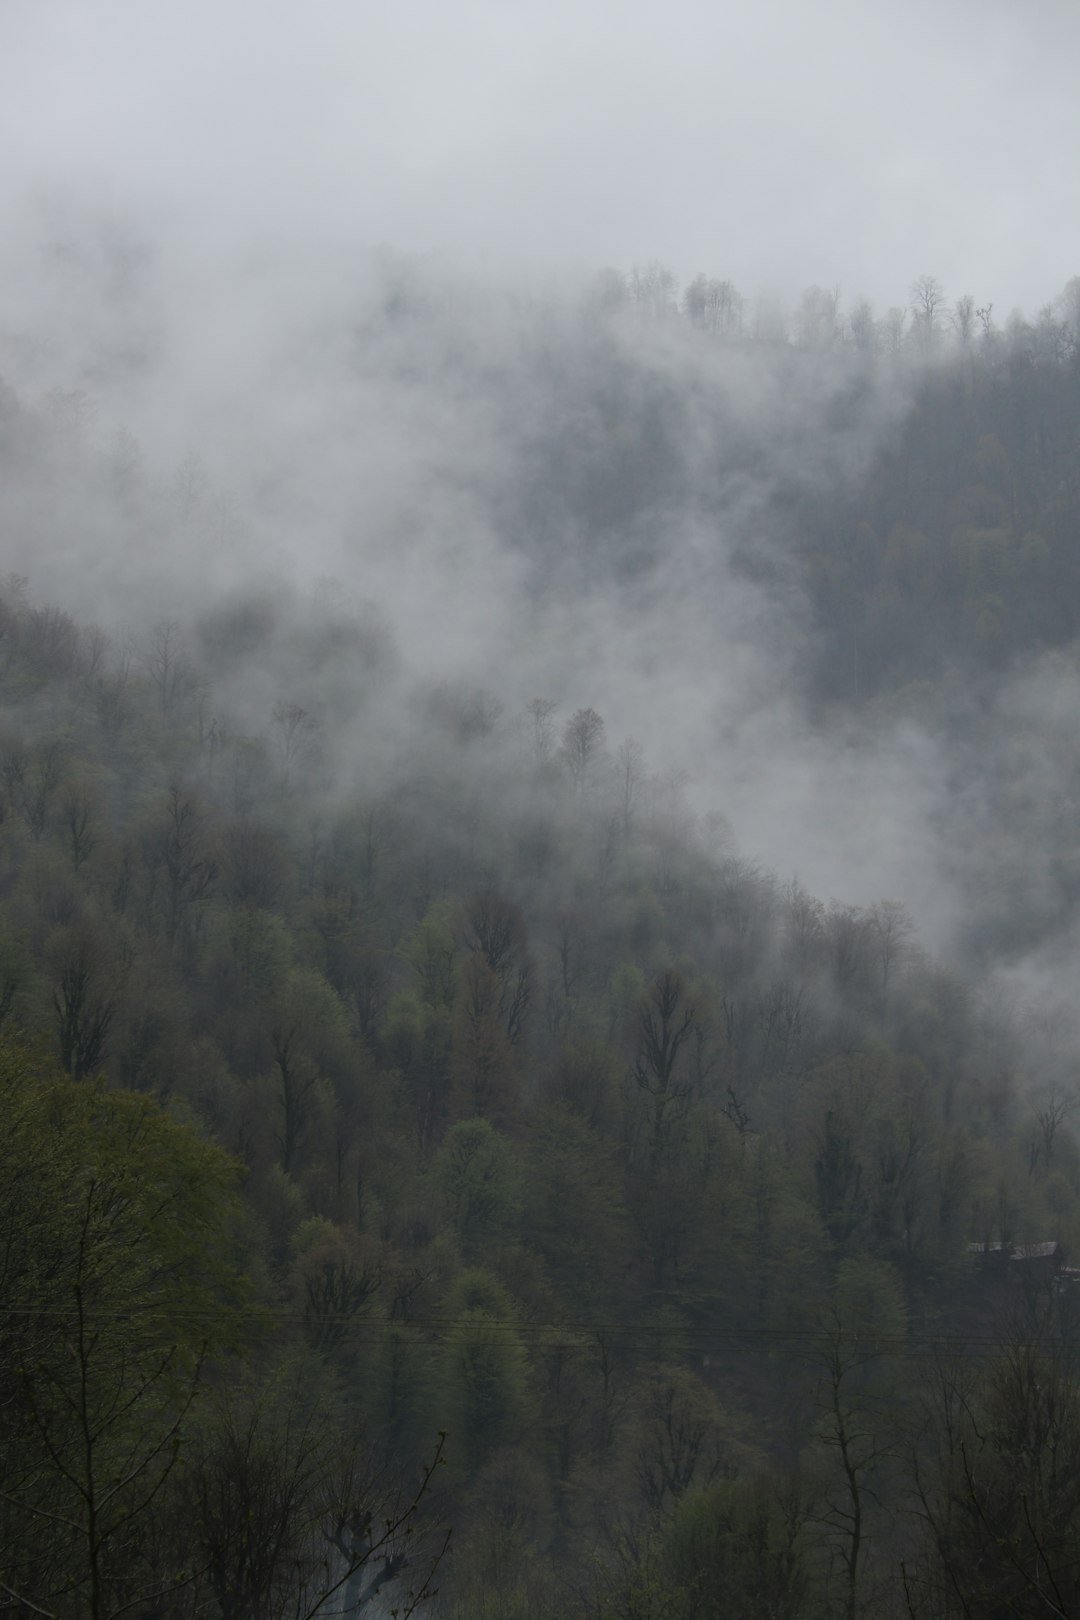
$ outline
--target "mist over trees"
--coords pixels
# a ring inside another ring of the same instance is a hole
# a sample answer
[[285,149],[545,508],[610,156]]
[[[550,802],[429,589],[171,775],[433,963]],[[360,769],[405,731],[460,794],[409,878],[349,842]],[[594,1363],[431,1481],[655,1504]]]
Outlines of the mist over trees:
[[[1080,283],[1030,321],[917,274],[889,311],[812,286],[793,307],[710,272],[680,283],[659,260],[569,285],[502,284],[387,253],[307,279],[266,265],[226,288],[241,336],[223,354],[148,242],[84,223],[45,257],[38,311],[2,320],[0,430],[0,1074],[6,1125],[0,1152],[0,1605],[15,1614],[249,1617],[401,1613],[587,1620],[1072,1614],[1079,1602],[1075,1260],[1080,1240],[1074,1010],[1080,469]],[[81,318],[48,330],[63,297]]]

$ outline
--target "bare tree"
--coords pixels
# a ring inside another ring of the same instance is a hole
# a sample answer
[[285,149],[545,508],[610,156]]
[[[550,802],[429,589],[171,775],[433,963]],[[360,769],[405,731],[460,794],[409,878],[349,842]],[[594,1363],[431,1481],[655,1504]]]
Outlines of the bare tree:
[[867,1604],[865,1590],[867,1558],[872,1549],[871,1514],[882,1505],[878,1490],[882,1466],[897,1450],[899,1435],[888,1392],[886,1372],[893,1354],[903,1347],[905,1331],[902,1294],[890,1269],[861,1256],[843,1262],[838,1274],[834,1304],[821,1316],[814,1355],[820,1368],[816,1398],[820,1415],[816,1438],[827,1466],[818,1488],[818,1518],[839,1571],[843,1597],[837,1610],[847,1620],[855,1620],[858,1612],[881,1612]]
[[64,930],[53,944],[54,982],[52,1001],[60,1063],[73,1079],[81,1079],[93,1073],[99,1066],[116,1009],[115,997],[103,973],[101,944],[85,930]]
[[286,789],[290,786],[294,772],[304,759],[318,728],[314,717],[299,704],[278,702],[274,707],[272,716],[283,785]]
[[313,1620],[318,1614],[363,1614],[391,1584],[413,1580],[392,1612],[408,1617],[434,1595],[434,1577],[449,1544],[449,1533],[418,1534],[418,1514],[443,1457],[443,1437],[413,1491],[393,1489],[348,1433],[337,1428],[298,1368],[253,1394],[230,1384],[218,1397],[214,1420],[185,1469],[182,1500],[201,1568],[197,1578],[226,1620]]
[[534,765],[539,769],[546,765],[551,757],[554,745],[554,728],[552,718],[558,705],[552,700],[538,697],[531,700],[525,708],[530,722],[530,737],[532,748]]
[[882,321],[882,333],[887,353],[893,356],[900,354],[904,344],[907,313],[905,309],[895,306],[887,311]]
[[1031,1169],[1040,1157],[1048,1169],[1052,1162],[1058,1131],[1076,1105],[1076,1096],[1065,1092],[1056,1082],[1052,1082],[1041,1105],[1035,1111],[1039,1132],[1039,1138]]
[[676,277],[672,271],[658,260],[652,260],[643,266],[634,265],[630,273],[629,284],[630,295],[639,312],[653,320],[659,320],[674,312],[678,285]]
[[82,782],[72,782],[62,796],[61,811],[61,822],[74,871],[78,873],[98,845],[99,807],[95,796]]
[[929,353],[935,347],[939,333],[940,316],[944,302],[944,291],[938,278],[925,273],[914,280],[910,289],[910,302],[915,325],[916,339],[923,353]]
[[602,749],[605,729],[602,717],[590,707],[579,709],[567,722],[562,733],[562,752],[578,795],[584,795],[596,757]]
[[902,903],[894,900],[881,900],[871,907],[867,920],[876,951],[880,975],[880,989],[883,998],[887,996],[892,978],[907,949],[907,943],[915,930],[909,911]]
[[624,836],[629,833],[640,796],[644,764],[644,748],[635,738],[629,737],[620,745],[617,755],[618,787]]
[[172,715],[196,690],[199,684],[179,626],[175,621],[161,621],[154,627],[150,645],[143,655],[143,663],[156,694],[160,710],[163,715]]
[[743,301],[732,281],[706,277],[700,273],[686,288],[684,296],[684,309],[689,320],[704,330],[722,337],[734,335],[741,326]]
[[651,1171],[658,1168],[670,1133],[672,1116],[686,1109],[692,1088],[689,1077],[684,1074],[680,1059],[694,1027],[696,1015],[679,974],[668,969],[658,977],[639,1005],[634,1025],[635,1045],[631,1068],[632,1079],[648,1102],[648,1160]]
[[967,348],[974,336],[976,313],[973,296],[966,294],[957,299],[951,314],[951,321],[956,336],[962,347]]
[[803,348],[815,350],[827,349],[837,341],[839,330],[839,288],[826,289],[815,285],[803,291],[799,307],[794,316],[794,334],[797,345]]
[[872,308],[867,300],[861,299],[854,305],[848,318],[847,324],[851,339],[856,349],[863,353],[871,353],[877,345],[878,334]]
[[24,808],[27,821],[35,839],[42,838],[50,825],[53,800],[64,774],[64,746],[55,738],[37,748],[25,778]]
[[217,878],[217,862],[211,850],[207,819],[193,797],[175,783],[169,790],[162,815],[146,842],[146,856],[153,874],[162,873],[165,881],[165,926],[167,938],[174,943],[209,895]]
[[489,891],[475,895],[466,908],[463,943],[467,951],[481,956],[490,970],[498,987],[498,1010],[511,1045],[518,1045],[523,1037],[532,996],[533,976],[532,964],[527,951],[527,933],[524,917],[519,907],[501,895]]

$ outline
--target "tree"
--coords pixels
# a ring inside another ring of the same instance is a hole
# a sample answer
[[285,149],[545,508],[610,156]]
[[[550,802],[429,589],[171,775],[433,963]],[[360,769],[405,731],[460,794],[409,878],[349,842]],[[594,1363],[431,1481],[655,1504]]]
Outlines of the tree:
[[[277,832],[270,826],[249,816],[238,816],[227,824],[218,843],[221,859],[221,888],[232,905],[272,911],[289,883],[290,865],[287,850]],[[317,930],[320,922],[316,915],[315,924]]]
[[402,1490],[370,1459],[318,1367],[300,1358],[285,1360],[259,1381],[237,1369],[205,1407],[178,1501],[198,1554],[197,1598],[207,1591],[224,1620],[313,1620],[318,1613],[362,1614],[391,1583],[413,1582],[392,1612],[408,1616],[432,1594],[431,1583],[449,1538],[444,1535],[427,1542],[418,1533],[418,1512],[442,1456],[441,1440],[415,1488]]
[[145,851],[153,882],[164,879],[163,911],[166,936],[170,943],[176,943],[189,928],[212,891],[217,877],[218,863],[211,847],[208,817],[192,794],[177,784],[172,784],[154,824],[147,831]]
[[620,1268],[630,1240],[621,1183],[621,1167],[616,1148],[565,1105],[553,1104],[534,1116],[521,1169],[526,1209],[520,1227],[532,1250],[542,1258],[553,1276],[558,1275],[560,1294],[576,1312],[588,1317],[616,1311],[620,1295]]
[[520,1211],[521,1198],[510,1146],[484,1118],[461,1120],[448,1131],[433,1165],[433,1173],[465,1255],[471,1257],[488,1239],[508,1230]]
[[278,702],[274,707],[272,716],[276,750],[280,765],[282,787],[288,791],[298,768],[310,757],[318,730],[318,723],[308,711],[297,703]]
[[448,1456],[454,1469],[470,1477],[500,1447],[518,1442],[530,1414],[529,1363],[518,1328],[516,1311],[505,1290],[487,1272],[476,1269],[461,1273],[444,1299],[443,1310],[446,1326],[442,1331],[437,1381],[437,1410],[448,1437]]
[[326,1048],[340,1038],[343,1032],[342,1004],[321,975],[311,969],[294,969],[275,987],[268,1012],[270,1043],[275,1071],[279,1126],[278,1133],[282,1169],[293,1175],[308,1139],[314,1109],[316,1089],[322,1073],[321,1059]]
[[894,900],[881,900],[871,907],[867,919],[879,966],[881,995],[883,1002],[888,995],[896,970],[905,957],[914,928],[909,911],[902,903]]
[[796,343],[801,347],[812,350],[821,350],[831,348],[837,340],[839,332],[839,290],[812,286],[804,291],[794,318],[794,333]]
[[22,789],[22,808],[34,839],[42,839],[50,828],[55,797],[64,775],[64,747],[58,739],[52,738],[33,750],[21,779]]
[[152,1612],[184,1578],[182,1564],[160,1565],[152,1552],[158,1504],[174,1478],[210,1354],[239,1344],[247,1290],[230,1257],[237,1206],[238,1167],[144,1097],[54,1075],[11,1047],[0,1050],[0,1104],[6,1126],[0,1142],[0,1291],[8,1307],[0,1319],[0,1445],[5,1465],[0,1487],[0,1590],[23,1612],[79,1615],[101,1620],[137,1609]]
[[424,1005],[432,1010],[448,1011],[453,1005],[456,982],[455,966],[458,950],[447,906],[441,905],[432,908],[422,919],[401,953],[417,975],[418,989]]
[[596,758],[603,746],[604,732],[604,723],[600,715],[590,707],[577,710],[566,723],[562,736],[562,754],[570,774],[575,790],[579,796],[584,796],[588,787]]
[[669,1606],[662,1612],[672,1620],[727,1620],[735,1614],[743,1620],[794,1620],[816,1611],[812,1604],[810,1540],[806,1528],[809,1510],[796,1483],[760,1474],[715,1481],[710,1485],[690,1489],[678,1500],[658,1533],[658,1563]]
[[635,738],[629,736],[619,747],[616,759],[618,774],[618,789],[623,835],[628,836],[639,804],[644,766],[644,748]]
[[848,318],[848,328],[852,342],[857,351],[862,354],[871,354],[877,346],[878,334],[872,307],[866,299],[860,299],[854,305]]
[[899,911],[893,917],[881,916],[885,934],[875,930],[865,911],[858,907],[835,902],[828,908],[827,933],[835,982],[840,992],[853,996],[865,982],[871,949],[876,945],[881,959],[883,940],[887,940],[890,954],[884,959],[888,966],[881,966],[886,985],[888,973],[902,940],[902,919]]
[[743,299],[731,281],[712,278],[699,274],[687,287],[684,294],[684,310],[692,324],[721,337],[736,335],[741,324]]
[[464,958],[460,972],[460,986],[453,1028],[453,1072],[456,1109],[459,1117],[484,1116],[501,1119],[511,1112],[512,1049],[504,1025],[503,988],[484,955],[476,950]]
[[533,762],[538,771],[547,765],[551,757],[554,745],[554,731],[553,718],[558,706],[553,700],[538,697],[533,699],[527,704],[526,709]]
[[49,953],[53,967],[52,1005],[59,1060],[64,1071],[77,1081],[99,1069],[116,1010],[115,986],[108,972],[108,955],[102,948],[102,942],[86,925],[60,929],[50,943]]
[[872,1377],[884,1359],[902,1350],[905,1327],[903,1301],[898,1281],[888,1266],[861,1255],[844,1261],[839,1267],[833,1303],[821,1318],[816,1356],[821,1370],[817,1392],[820,1417],[818,1440],[828,1465],[820,1483],[818,1519],[841,1571],[842,1611],[846,1620],[855,1620],[860,1604],[869,1535],[869,1514],[877,1499],[875,1476],[884,1460],[894,1452],[897,1441],[880,1388]]
[[939,334],[940,315],[944,304],[944,292],[938,277],[924,273],[912,282],[910,290],[910,305],[913,317],[916,340],[923,354],[929,354],[936,346]]
[[893,305],[886,313],[882,321],[882,331],[886,352],[894,357],[900,354],[904,344],[907,310]]
[[1032,1157],[1031,1169],[1040,1157],[1045,1167],[1049,1168],[1053,1163],[1055,1146],[1060,1128],[1075,1109],[1077,1101],[1075,1092],[1066,1092],[1055,1082],[1051,1082],[1041,1102],[1035,1109],[1036,1122],[1039,1129],[1039,1135]]
[[383,1266],[378,1246],[355,1230],[346,1230],[323,1217],[312,1217],[302,1223],[291,1241],[295,1258],[289,1279],[310,1347],[318,1353],[329,1353],[346,1341],[358,1318],[377,1294],[383,1280]]
[[99,842],[101,823],[101,807],[96,793],[84,783],[75,781],[69,783],[61,798],[60,821],[63,837],[75,872],[77,875],[92,855]]
[[963,348],[967,349],[973,338],[975,330],[976,310],[974,299],[969,293],[956,300],[951,317],[952,324],[958,341]]
[[650,1371],[636,1397],[638,1417],[633,1439],[638,1483],[644,1500],[653,1512],[669,1507],[693,1485],[708,1485],[721,1475],[727,1463],[724,1414],[714,1395],[695,1374],[681,1367],[660,1366]]
[[659,261],[654,259],[642,266],[634,264],[629,279],[630,296],[640,313],[657,322],[674,311],[678,284],[674,273]]
[[498,1008],[510,1046],[517,1046],[523,1038],[532,997],[533,966],[527,953],[527,932],[523,914],[517,905],[497,893],[486,891],[473,897],[466,908],[464,938],[466,949],[483,960],[498,986]]
[[696,1013],[679,975],[670,969],[660,974],[639,1004],[634,1021],[634,1053],[631,1065],[631,1077],[645,1100],[646,1159],[651,1172],[655,1173],[670,1142],[673,1120],[686,1111],[693,1085],[685,1073],[681,1058],[695,1024]]
[[909,1463],[915,1516],[926,1536],[905,1574],[909,1612],[914,1615],[953,1614],[1003,1620],[1066,1620],[1080,1609],[1080,1391],[1073,1334],[1059,1312],[1044,1305],[1008,1330],[1001,1352],[975,1362],[964,1356],[937,1355],[921,1383],[918,1426],[912,1438]]
[[184,702],[194,694],[198,684],[193,666],[179,625],[173,621],[161,621],[154,628],[150,644],[143,656],[143,663],[156,695],[158,707],[163,716],[172,716]]
[[837,1245],[845,1244],[867,1216],[869,1202],[863,1179],[863,1166],[857,1155],[851,1134],[844,1120],[831,1109],[826,1112],[814,1166],[818,1209],[827,1232]]

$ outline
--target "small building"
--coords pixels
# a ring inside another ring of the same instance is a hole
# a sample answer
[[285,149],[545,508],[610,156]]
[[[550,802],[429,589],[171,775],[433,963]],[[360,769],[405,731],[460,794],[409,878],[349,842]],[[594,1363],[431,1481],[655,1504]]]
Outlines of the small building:
[[966,1251],[985,1274],[1007,1277],[1029,1286],[1055,1282],[1065,1265],[1064,1249],[1058,1240],[1022,1244],[995,1242],[969,1242]]

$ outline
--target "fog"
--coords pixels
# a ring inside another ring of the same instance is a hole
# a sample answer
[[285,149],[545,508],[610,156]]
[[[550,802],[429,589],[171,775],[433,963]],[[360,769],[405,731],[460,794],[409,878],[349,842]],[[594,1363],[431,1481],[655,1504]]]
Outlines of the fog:
[[0,10],[0,145],[7,203],[44,188],[135,211],[211,264],[224,244],[316,238],[329,246],[391,244],[405,252],[453,251],[478,264],[582,269],[665,257],[683,278],[702,270],[731,277],[748,292],[821,283],[885,304],[902,303],[911,276],[930,270],[953,292],[1035,310],[1056,291],[1055,265],[1076,262],[1078,227],[1060,178],[1077,133],[1074,81],[1080,22],[1070,0],[922,0],[902,6],[834,0],[811,9],[788,0],[733,11],[684,0],[664,10],[606,0],[506,7],[484,0],[381,8],[322,0],[301,10],[281,0],[197,0],[177,10],[126,0],[8,0]]
[[[849,366],[751,346],[706,347],[673,322],[654,324],[629,311],[604,320],[591,308],[589,288],[505,287],[435,265],[353,260],[351,277],[320,275],[301,258],[195,285],[148,250],[129,271],[123,299],[111,297],[116,244],[76,217],[35,288],[57,317],[8,331],[7,374],[29,400],[48,400],[50,389],[86,390],[77,451],[60,476],[48,457],[7,490],[9,565],[29,577],[37,594],[124,635],[168,616],[195,617],[247,587],[323,591],[376,617],[392,637],[405,681],[458,682],[491,690],[511,717],[538,693],[557,703],[563,717],[585,704],[602,712],[612,740],[634,734],[658,771],[684,774],[694,808],[728,818],[741,851],[829,896],[860,903],[888,893],[908,900],[934,943],[948,940],[957,899],[943,879],[935,820],[948,784],[940,745],[906,719],[848,736],[813,724],[799,692],[807,612],[784,549],[793,494],[808,500],[854,483],[907,404],[903,380],[884,373],[864,382],[857,413],[843,408],[852,384]],[[398,735],[408,722],[384,696],[378,729]],[[62,441],[56,399],[43,413]],[[274,701],[260,684],[250,706]]]
[[[533,696],[602,713],[612,742],[634,735],[659,774],[682,777],[706,839],[725,817],[740,853],[845,903],[902,898],[934,951],[1007,974],[1018,995],[1052,994],[1073,970],[1072,919],[1054,898],[1062,830],[1032,839],[1032,818],[1070,798],[1071,746],[1050,748],[1047,728],[1067,728],[1075,670],[1051,659],[1015,673],[960,752],[939,725],[900,710],[846,719],[813,706],[806,685],[814,632],[791,548],[807,511],[856,489],[911,405],[911,371],[773,342],[704,343],[670,310],[608,306],[600,268],[669,261],[679,282],[702,268],[741,287],[747,336],[765,333],[773,298],[794,311],[804,285],[839,286],[845,320],[864,293],[882,316],[926,269],[1004,309],[1047,304],[1079,259],[1076,219],[1062,208],[1058,157],[1074,132],[1075,11],[1066,5],[803,9],[777,0],[736,22],[689,3],[664,16],[601,5],[513,12],[481,5],[371,14],[346,5],[274,6],[7,5],[0,21],[4,193],[0,370],[37,435],[1,493],[5,566],[29,577],[34,594],[124,637],[165,618],[194,623],[238,594],[270,590],[348,608],[383,639],[377,699],[334,739],[344,759],[370,763],[420,743],[412,693],[435,682],[492,692],[509,727]],[[260,725],[275,697],[273,671],[233,671],[231,701]],[[1036,760],[1040,791],[1013,815],[1017,739],[1034,729],[1049,743]],[[1020,943],[1004,936],[1020,895],[1031,924]]]

